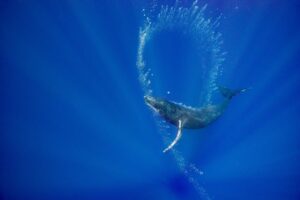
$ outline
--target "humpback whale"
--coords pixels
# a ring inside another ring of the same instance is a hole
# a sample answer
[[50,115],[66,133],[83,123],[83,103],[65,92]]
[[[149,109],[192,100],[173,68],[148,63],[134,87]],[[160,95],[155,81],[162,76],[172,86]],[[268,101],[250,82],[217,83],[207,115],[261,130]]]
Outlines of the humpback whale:
[[231,99],[236,95],[246,91],[248,89],[240,89],[232,90],[222,86],[218,86],[219,90],[225,99],[222,103],[214,105],[208,105],[203,107],[197,108],[186,106],[182,104],[167,100],[163,98],[155,97],[148,95],[144,96],[145,103],[152,109],[157,113],[166,121],[176,126],[178,129],[176,137],[173,141],[168,147],[163,150],[164,153],[172,149],[174,145],[178,142],[181,137],[183,128],[190,129],[198,129],[203,128],[210,124],[220,117],[224,111],[227,107]]

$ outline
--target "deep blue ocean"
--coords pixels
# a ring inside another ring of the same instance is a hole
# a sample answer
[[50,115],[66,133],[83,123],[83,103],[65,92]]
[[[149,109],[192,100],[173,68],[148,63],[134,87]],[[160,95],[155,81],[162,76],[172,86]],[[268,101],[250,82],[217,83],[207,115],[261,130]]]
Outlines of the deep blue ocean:
[[[186,0],[180,1],[178,7],[191,8],[207,6],[203,13],[203,20],[218,21],[219,25],[209,29],[192,17],[180,16],[192,30],[188,30],[175,19],[155,28],[156,32],[145,45],[143,61],[151,71],[151,89],[155,95],[196,107],[204,105],[207,101],[208,90],[212,93],[211,104],[223,101],[218,91],[209,87],[211,67],[219,66],[214,78],[215,83],[232,88],[251,88],[247,91],[233,98],[228,108],[216,122],[200,130],[183,130],[183,136],[175,147],[177,153],[161,153],[166,146],[165,137],[175,138],[176,128],[171,126],[165,131],[162,119],[154,115],[144,102],[145,88],[149,86],[140,79],[142,73],[138,69],[142,33],[150,19],[153,24],[160,24],[156,19],[162,6],[175,7],[175,1],[143,0],[0,0],[0,84],[1,100],[0,159],[0,199],[7,200],[63,199],[106,200],[124,199],[133,200],[178,200],[182,199],[223,200],[300,200],[300,0],[202,0],[196,3]],[[200,33],[208,36],[198,43],[194,40]],[[211,36],[218,33],[220,37],[217,42]],[[174,29],[164,29],[174,24],[179,25]],[[194,24],[199,24],[199,29],[193,30]],[[212,57],[216,53],[220,56]]]

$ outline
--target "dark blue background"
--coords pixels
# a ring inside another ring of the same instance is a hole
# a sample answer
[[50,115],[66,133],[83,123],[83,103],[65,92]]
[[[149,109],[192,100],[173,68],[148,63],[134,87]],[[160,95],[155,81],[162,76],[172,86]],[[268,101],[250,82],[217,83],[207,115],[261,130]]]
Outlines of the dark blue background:
[[[136,59],[139,27],[144,23],[141,11],[152,3],[144,1],[96,1],[92,0],[14,1],[2,1],[0,3],[1,129],[0,198],[5,199],[196,199],[199,195],[179,170],[171,154],[161,154],[164,146],[151,113],[144,104],[142,90],[137,79]],[[299,18],[300,4],[296,1],[208,1],[207,15],[214,17],[223,13],[219,30],[223,35],[224,43],[223,49],[228,52],[223,66],[224,72],[220,82],[232,87],[252,86],[252,90],[234,99],[227,111],[216,123],[204,130],[184,135],[177,148],[185,149],[186,157],[195,163],[205,174],[198,179],[212,199],[276,199],[295,200],[300,198],[300,135],[300,94],[300,25]],[[198,78],[198,68],[194,68],[188,79]],[[170,74],[169,79],[174,80],[177,76]],[[191,2],[184,1],[185,6]],[[168,2],[163,0],[159,5]]]

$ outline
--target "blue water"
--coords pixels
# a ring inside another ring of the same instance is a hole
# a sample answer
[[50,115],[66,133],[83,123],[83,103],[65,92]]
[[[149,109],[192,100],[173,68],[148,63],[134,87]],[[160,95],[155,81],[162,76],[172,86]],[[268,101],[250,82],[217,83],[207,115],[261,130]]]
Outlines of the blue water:
[[[154,22],[162,5],[174,6],[174,1],[142,1],[138,0],[124,1],[107,0],[71,1],[5,1],[1,0],[0,5],[1,126],[0,139],[0,199],[197,199],[212,199],[219,200],[261,199],[296,200],[300,198],[300,115],[300,56],[300,3],[296,0],[289,1],[279,0],[246,0],[210,0],[197,2],[199,8],[207,4],[203,19],[219,20],[220,25],[212,30],[222,34],[220,52],[227,52],[214,80],[210,82],[210,69],[215,66],[205,53],[205,49],[212,53],[213,48],[204,48],[190,35],[183,34],[185,27],[159,31],[145,47],[144,58],[147,65],[152,71],[150,88],[154,94],[192,106],[221,102],[222,98],[213,87],[216,82],[232,88],[251,87],[249,91],[234,98],[226,111],[217,122],[201,130],[184,130],[183,136],[172,153],[162,154],[167,140],[175,137],[175,128],[167,126],[144,105],[143,97],[148,88],[139,79],[140,73],[137,67],[138,50],[140,42],[140,32],[145,24],[146,15]],[[191,9],[193,1],[181,1],[180,6]],[[187,23],[193,25],[190,18]],[[206,97],[211,92],[211,98]]]

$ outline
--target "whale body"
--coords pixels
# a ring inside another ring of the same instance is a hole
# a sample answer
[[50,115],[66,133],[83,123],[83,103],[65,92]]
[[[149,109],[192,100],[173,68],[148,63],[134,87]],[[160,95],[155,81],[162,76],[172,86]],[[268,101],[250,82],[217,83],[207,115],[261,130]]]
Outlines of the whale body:
[[165,120],[179,128],[175,140],[162,152],[166,152],[169,150],[178,142],[182,134],[182,128],[191,129],[198,129],[203,128],[210,124],[220,117],[228,105],[233,96],[246,91],[246,89],[231,90],[225,87],[219,86],[219,90],[225,99],[222,103],[214,105],[209,105],[198,108],[187,106],[176,102],[161,98],[157,97],[150,96],[148,95],[144,96],[145,103]]

